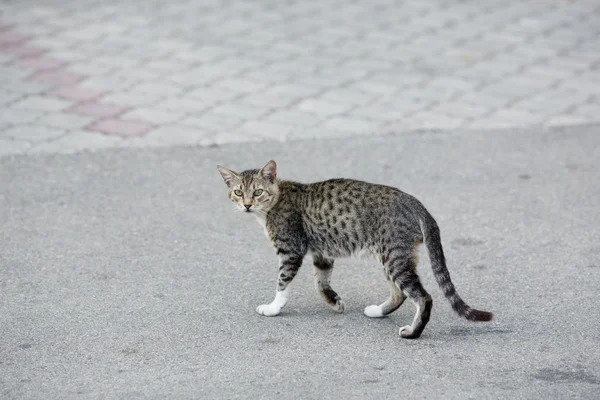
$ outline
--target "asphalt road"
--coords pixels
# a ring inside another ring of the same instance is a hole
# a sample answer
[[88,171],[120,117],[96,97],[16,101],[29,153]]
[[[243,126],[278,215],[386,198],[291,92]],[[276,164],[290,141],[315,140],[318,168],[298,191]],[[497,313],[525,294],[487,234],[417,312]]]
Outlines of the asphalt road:
[[[600,392],[600,227],[600,126],[547,130],[538,129],[486,132],[424,132],[394,136],[248,144],[201,148],[122,149],[69,155],[36,155],[0,158],[0,397],[4,399],[139,398],[300,398],[304,399],[389,398],[491,399],[596,398]],[[434,297],[433,318],[419,341],[400,339],[397,328],[410,322],[415,310],[408,302],[389,318],[371,320],[361,313],[365,306],[385,300],[388,291],[379,267],[371,260],[340,260],[332,284],[346,302],[346,312],[340,316],[327,308],[314,289],[309,259],[294,283],[292,298],[281,315],[270,319],[255,314],[256,306],[273,299],[277,260],[259,225],[249,216],[232,211],[216,163],[235,169],[262,166],[270,157],[278,161],[280,178],[314,181],[334,177],[352,177],[396,186],[420,198],[438,220],[451,274],[460,294],[470,305],[496,313],[492,323],[468,323],[454,314],[435,284],[424,252],[420,269],[426,287]]]

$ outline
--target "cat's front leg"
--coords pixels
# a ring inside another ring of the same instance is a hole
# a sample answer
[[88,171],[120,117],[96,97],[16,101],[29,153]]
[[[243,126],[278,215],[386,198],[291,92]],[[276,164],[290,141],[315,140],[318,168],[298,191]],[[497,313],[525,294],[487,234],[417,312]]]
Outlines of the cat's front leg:
[[268,316],[275,316],[279,314],[289,299],[289,285],[296,275],[302,264],[303,256],[290,254],[282,255],[280,253],[280,263],[277,287],[275,298],[271,303],[258,306],[256,312],[261,315]]

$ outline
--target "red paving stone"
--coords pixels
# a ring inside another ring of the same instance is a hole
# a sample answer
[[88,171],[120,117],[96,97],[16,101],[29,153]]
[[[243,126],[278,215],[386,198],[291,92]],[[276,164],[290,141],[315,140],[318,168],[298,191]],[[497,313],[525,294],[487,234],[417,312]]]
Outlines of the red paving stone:
[[42,71],[34,74],[27,79],[31,81],[42,82],[59,85],[72,85],[84,79],[84,76],[72,73],[67,72],[55,71]]
[[37,71],[43,71],[54,70],[66,64],[65,62],[51,58],[47,57],[42,57],[39,56],[35,57],[30,57],[22,58],[16,61],[13,65],[20,67],[29,68],[33,69]]
[[60,86],[53,90],[48,92],[47,95],[53,96],[65,99],[77,100],[82,101],[87,101],[95,99],[103,95],[105,92],[99,92],[83,88],[75,85],[69,86]]
[[17,44],[13,45],[4,46],[0,45],[0,52],[16,55],[22,57],[27,57],[38,56],[46,52],[48,50],[35,47],[23,46]]
[[29,35],[20,34],[16,32],[13,32],[9,30],[0,31],[0,44],[5,45],[11,45],[20,44],[25,42],[33,38],[33,36]]
[[140,121],[113,119],[108,119],[104,120],[98,121],[87,127],[88,130],[99,132],[109,135],[113,135],[125,137],[138,136],[142,136],[152,129],[155,125]]
[[91,101],[93,102],[85,102],[79,103],[67,110],[67,112],[73,113],[81,115],[97,117],[104,118],[114,117],[118,115],[123,113],[129,109],[128,107],[124,107],[108,104],[104,104],[98,103]]

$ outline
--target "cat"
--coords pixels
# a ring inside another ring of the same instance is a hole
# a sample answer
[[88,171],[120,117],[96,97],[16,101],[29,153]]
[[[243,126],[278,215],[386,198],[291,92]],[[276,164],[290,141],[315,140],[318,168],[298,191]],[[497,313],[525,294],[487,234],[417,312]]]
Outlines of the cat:
[[457,314],[471,321],[491,321],[492,313],[471,308],[459,297],[451,280],[446,264],[437,223],[421,202],[412,196],[392,187],[348,179],[335,179],[309,184],[277,179],[277,164],[272,159],[261,169],[251,169],[238,173],[221,166],[217,167],[228,188],[228,196],[239,210],[256,216],[279,256],[279,273],[275,298],[271,303],[258,306],[256,313],[266,316],[277,316],[289,299],[289,285],[299,270],[306,254],[312,254],[317,290],[328,305],[337,312],[344,312],[345,305],[339,295],[332,289],[330,280],[335,259],[366,252],[373,254],[382,265],[390,288],[390,297],[380,305],[371,305],[365,308],[364,315],[374,318],[386,316],[399,308],[407,297],[413,301],[417,310],[411,325],[401,327],[399,333],[402,338],[413,339],[419,338],[430,318],[433,300],[423,287],[416,272],[419,245],[425,243],[437,283]]

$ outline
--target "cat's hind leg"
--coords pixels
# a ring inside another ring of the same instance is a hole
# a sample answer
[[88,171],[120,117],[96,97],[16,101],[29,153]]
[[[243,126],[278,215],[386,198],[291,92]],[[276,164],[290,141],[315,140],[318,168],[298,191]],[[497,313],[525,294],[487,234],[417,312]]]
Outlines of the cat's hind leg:
[[313,262],[315,275],[315,282],[317,290],[326,303],[335,311],[341,313],[345,310],[345,305],[341,298],[331,287],[330,282],[334,260],[325,258],[317,254],[313,254]]
[[390,286],[390,297],[383,303],[379,305],[371,305],[366,307],[364,311],[365,315],[372,318],[376,318],[383,317],[395,311],[402,305],[406,298],[406,295],[400,290],[398,286],[387,277],[387,281]]
[[286,251],[285,253],[280,252],[280,263],[277,287],[275,298],[271,303],[258,306],[256,312],[261,315],[268,316],[274,316],[278,315],[286,304],[289,298],[289,285],[296,275],[300,267],[301,267],[304,255]]
[[422,285],[416,271],[418,261],[417,254],[418,244],[409,248],[402,246],[397,246],[390,249],[384,253],[382,260],[391,280],[416,306],[416,313],[411,324],[400,328],[399,333],[403,338],[414,339],[419,338],[425,327],[429,321],[433,302],[431,297],[426,291]]

